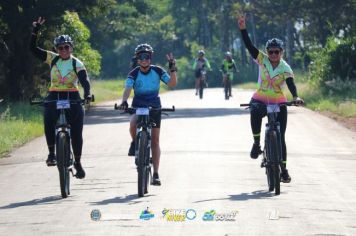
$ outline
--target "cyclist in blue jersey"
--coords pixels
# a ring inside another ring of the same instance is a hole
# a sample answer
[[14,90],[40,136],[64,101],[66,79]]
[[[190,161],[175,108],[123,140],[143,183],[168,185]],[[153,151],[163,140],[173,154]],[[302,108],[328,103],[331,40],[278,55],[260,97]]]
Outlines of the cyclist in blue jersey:
[[[139,44],[135,50],[135,54],[139,67],[134,68],[129,74],[125,83],[125,87],[121,103],[119,109],[125,110],[129,107],[127,101],[133,88],[134,91],[134,95],[132,103],[132,107],[148,107],[159,108],[161,107],[161,103],[159,95],[160,81],[162,81],[170,87],[176,86],[177,82],[177,77],[176,73],[177,69],[175,65],[175,60],[172,53],[166,55],[169,65],[169,74],[162,68],[151,64],[153,49],[149,44]],[[160,151],[159,138],[160,134],[161,112],[159,111],[151,111],[150,117],[156,125],[152,130],[152,138],[151,142],[154,173],[153,176],[153,185],[161,185],[161,182],[159,178],[158,172],[160,160]],[[135,156],[135,147],[136,125],[136,115],[133,115],[130,124],[130,134],[132,139],[128,155],[131,156]]]

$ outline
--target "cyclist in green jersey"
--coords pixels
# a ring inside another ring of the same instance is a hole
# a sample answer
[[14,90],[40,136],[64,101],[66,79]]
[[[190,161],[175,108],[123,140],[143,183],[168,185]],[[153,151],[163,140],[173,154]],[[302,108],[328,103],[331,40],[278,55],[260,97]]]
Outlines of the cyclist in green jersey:
[[222,63],[221,68],[221,69],[223,76],[223,84],[225,89],[225,86],[228,86],[228,96],[231,97],[232,97],[231,86],[233,78],[233,74],[234,72],[237,73],[237,68],[234,60],[232,57],[232,56],[231,52],[227,51],[225,54],[225,58]]

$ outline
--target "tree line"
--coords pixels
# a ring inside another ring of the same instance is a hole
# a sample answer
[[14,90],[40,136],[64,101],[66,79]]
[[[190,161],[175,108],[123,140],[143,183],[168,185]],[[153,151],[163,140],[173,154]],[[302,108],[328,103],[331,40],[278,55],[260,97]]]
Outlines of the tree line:
[[[247,27],[253,42],[258,48],[263,49],[266,41],[274,36],[280,38],[286,43],[285,58],[293,68],[304,70],[310,69],[310,62],[315,67],[323,50],[327,49],[342,58],[332,62],[322,62],[336,65],[323,69],[349,71],[344,77],[348,80],[355,80],[354,62],[355,58],[355,0],[288,0],[223,0],[219,1],[209,0],[89,0],[0,0],[0,98],[8,98],[13,100],[26,99],[30,94],[44,92],[48,83],[48,68],[32,56],[29,47],[32,23],[37,17],[42,16],[46,19],[45,27],[42,28],[38,44],[43,48],[51,51],[54,37],[63,33],[70,34],[75,40],[75,55],[85,63],[92,79],[101,79],[125,77],[130,70],[129,63],[136,45],[140,43],[150,43],[154,49],[153,63],[165,66],[165,54],[172,51],[177,59],[180,87],[193,87],[192,61],[197,55],[198,49],[204,49],[213,69],[209,75],[211,85],[216,86],[221,84],[219,68],[226,51],[231,51],[239,69],[238,82],[255,80],[256,68],[249,57],[243,44],[236,23],[236,12],[246,12],[248,21]],[[316,73],[315,80],[330,75]],[[346,46],[338,49],[338,45],[349,45],[350,49]]]

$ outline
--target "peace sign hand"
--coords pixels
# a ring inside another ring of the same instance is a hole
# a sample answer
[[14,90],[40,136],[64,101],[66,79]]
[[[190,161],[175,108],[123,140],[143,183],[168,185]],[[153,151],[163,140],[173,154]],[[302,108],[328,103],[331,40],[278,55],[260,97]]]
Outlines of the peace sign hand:
[[246,15],[243,13],[239,13],[237,20],[238,20],[238,23],[240,30],[246,29]]
[[176,72],[177,70],[176,65],[175,67],[175,62],[176,62],[174,58],[173,53],[168,53],[170,54],[166,54],[166,57],[169,64],[169,68],[170,72]]
[[37,33],[42,25],[43,25],[45,21],[44,17],[40,17],[36,20],[38,21],[34,21],[32,24],[33,26],[33,33],[37,34]]

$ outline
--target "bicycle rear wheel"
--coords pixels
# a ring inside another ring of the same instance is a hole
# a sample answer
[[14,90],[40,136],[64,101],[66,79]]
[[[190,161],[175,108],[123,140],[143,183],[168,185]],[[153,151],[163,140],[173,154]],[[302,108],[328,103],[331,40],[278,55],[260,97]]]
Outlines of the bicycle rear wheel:
[[60,188],[62,197],[65,198],[70,194],[70,180],[69,169],[70,155],[70,151],[69,138],[67,133],[65,132],[59,132],[57,135],[56,149],[57,161],[57,167],[59,172],[60,184]]
[[141,131],[138,136],[138,155],[138,196],[142,198],[147,190],[147,177],[146,159],[146,155],[150,155],[147,153],[148,139],[148,133],[145,131]]

